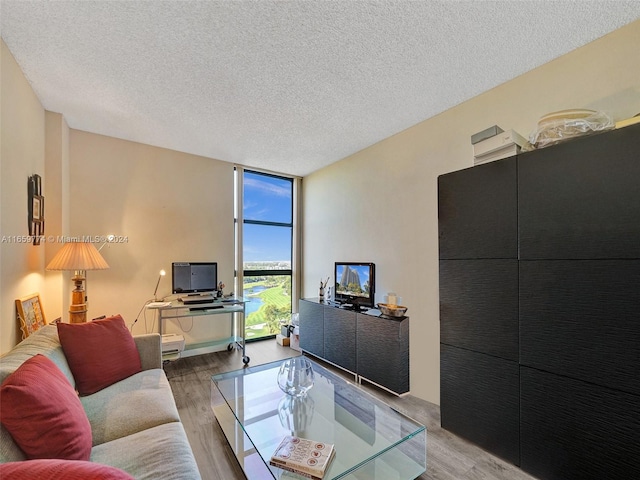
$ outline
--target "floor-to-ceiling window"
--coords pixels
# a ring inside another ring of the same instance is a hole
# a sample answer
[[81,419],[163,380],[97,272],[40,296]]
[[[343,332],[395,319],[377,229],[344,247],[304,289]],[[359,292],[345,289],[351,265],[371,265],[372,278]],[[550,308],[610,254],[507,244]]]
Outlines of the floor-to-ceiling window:
[[246,301],[246,328],[245,339],[250,340],[270,337],[280,332],[280,324],[289,320],[294,296],[294,253],[296,242],[295,219],[295,179],[283,176],[237,168],[236,173],[237,200],[236,219],[237,288],[241,288]]

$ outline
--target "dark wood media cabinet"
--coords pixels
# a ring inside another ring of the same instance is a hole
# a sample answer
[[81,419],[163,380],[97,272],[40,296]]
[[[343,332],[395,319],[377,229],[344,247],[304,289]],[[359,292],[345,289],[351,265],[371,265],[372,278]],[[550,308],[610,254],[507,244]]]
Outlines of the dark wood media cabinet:
[[304,352],[320,358],[353,374],[357,381],[365,380],[398,395],[409,393],[409,317],[394,318],[381,315],[372,315],[321,303],[316,299],[301,299],[299,303],[300,331],[300,347]]
[[640,124],[568,141],[557,145],[439,176],[439,220],[441,359],[441,426],[508,460],[543,480],[588,480],[640,478],[640,264]]

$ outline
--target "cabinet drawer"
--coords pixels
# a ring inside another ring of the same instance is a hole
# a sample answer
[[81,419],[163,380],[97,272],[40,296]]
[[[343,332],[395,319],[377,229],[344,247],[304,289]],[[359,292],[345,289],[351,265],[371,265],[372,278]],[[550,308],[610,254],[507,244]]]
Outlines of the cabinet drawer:
[[522,407],[521,412],[521,468],[537,477],[547,480],[591,480],[640,478],[640,397],[584,382],[521,366]]
[[330,307],[324,308],[324,358],[329,361],[346,369],[352,372],[356,372],[356,312]]
[[637,190],[640,177],[640,124],[622,129],[591,136],[520,155],[518,159],[518,197],[520,252],[520,259],[586,259],[609,258],[640,258],[640,195]]
[[357,314],[357,373],[361,376],[399,394],[409,392],[409,318],[399,320],[377,317],[364,314]]
[[447,344],[497,356],[514,361],[518,360],[519,327],[518,322],[518,260],[496,260],[483,259],[479,260],[440,260],[440,300],[441,342]]
[[520,364],[640,395],[640,320],[638,307],[640,303],[640,260],[593,260],[589,261],[520,261]]
[[441,344],[441,423],[442,427],[475,443],[490,452],[518,465],[519,460],[519,366],[516,362]]
[[319,357],[324,357],[324,309],[323,305],[301,299],[299,303],[300,337],[300,348]]
[[440,176],[438,180],[439,252],[441,259],[467,258],[517,258],[517,203],[516,158],[512,157]]

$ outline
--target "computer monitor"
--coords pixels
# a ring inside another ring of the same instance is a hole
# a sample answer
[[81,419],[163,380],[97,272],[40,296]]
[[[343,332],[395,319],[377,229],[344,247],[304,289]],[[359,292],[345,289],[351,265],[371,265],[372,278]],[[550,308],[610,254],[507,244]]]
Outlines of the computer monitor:
[[182,293],[184,294],[216,291],[218,287],[217,270],[217,262],[174,262],[172,265],[172,292],[175,294]]

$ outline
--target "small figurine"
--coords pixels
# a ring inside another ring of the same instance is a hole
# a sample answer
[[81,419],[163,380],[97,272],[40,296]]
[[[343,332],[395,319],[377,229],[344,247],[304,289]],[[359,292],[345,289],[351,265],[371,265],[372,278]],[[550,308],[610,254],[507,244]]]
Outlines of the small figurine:
[[218,298],[223,297],[223,290],[225,286],[225,285],[221,280],[218,284],[217,295]]
[[329,276],[326,281],[323,282],[322,279],[320,280],[319,295],[319,299],[320,303],[323,303],[324,299],[324,294],[325,288],[329,280]]

